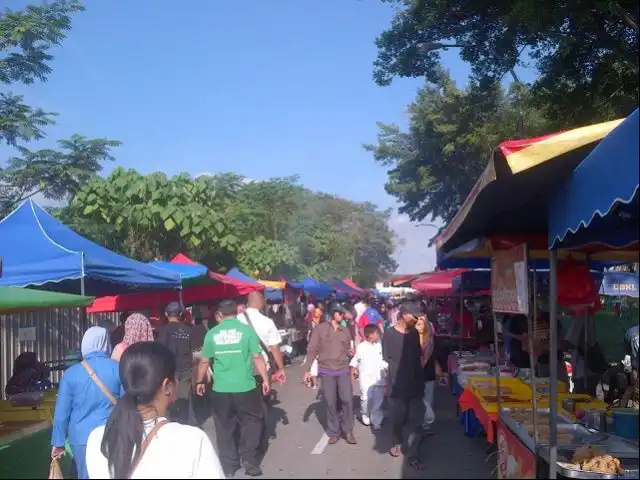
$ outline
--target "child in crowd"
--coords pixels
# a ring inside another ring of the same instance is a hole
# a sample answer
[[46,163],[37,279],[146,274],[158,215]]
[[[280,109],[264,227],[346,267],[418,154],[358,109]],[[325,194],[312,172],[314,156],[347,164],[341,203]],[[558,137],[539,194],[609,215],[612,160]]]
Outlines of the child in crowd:
[[360,343],[357,347],[355,355],[352,359],[350,365],[353,378],[359,380],[361,395],[361,417],[363,424],[368,425],[372,424],[374,429],[379,429],[383,420],[382,405],[384,400],[385,382],[387,364],[383,359],[380,338],[380,332],[376,324],[369,324],[364,326],[363,330],[365,341]]

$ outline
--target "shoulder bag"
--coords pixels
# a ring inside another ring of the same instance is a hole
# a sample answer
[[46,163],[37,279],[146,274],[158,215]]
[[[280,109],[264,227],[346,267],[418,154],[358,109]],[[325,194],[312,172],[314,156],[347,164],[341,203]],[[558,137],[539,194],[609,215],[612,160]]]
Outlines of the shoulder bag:
[[260,345],[262,349],[266,354],[268,359],[269,365],[267,371],[268,376],[271,380],[272,375],[274,372],[276,367],[275,358],[273,354],[262,340],[258,334],[246,310],[243,314],[248,324],[254,331],[258,337]]
[[88,374],[91,379],[94,383],[110,401],[113,405],[117,405],[117,400],[105,386],[97,376],[91,367],[87,362],[83,360],[81,364]]
[[140,449],[140,453],[131,468],[131,470],[128,478],[130,479],[140,463],[150,443],[156,436],[159,430],[164,426],[170,422],[167,420],[162,420],[156,424],[142,442]]

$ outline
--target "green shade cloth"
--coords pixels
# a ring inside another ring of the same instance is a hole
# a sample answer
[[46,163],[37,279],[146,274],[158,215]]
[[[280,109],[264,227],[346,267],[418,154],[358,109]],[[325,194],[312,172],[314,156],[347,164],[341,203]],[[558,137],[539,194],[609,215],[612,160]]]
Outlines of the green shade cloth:
[[84,307],[89,306],[93,303],[94,297],[90,297],[52,292],[35,290],[26,288],[5,286],[0,286],[0,314],[16,311],[25,310],[32,310],[61,307],[60,308]]

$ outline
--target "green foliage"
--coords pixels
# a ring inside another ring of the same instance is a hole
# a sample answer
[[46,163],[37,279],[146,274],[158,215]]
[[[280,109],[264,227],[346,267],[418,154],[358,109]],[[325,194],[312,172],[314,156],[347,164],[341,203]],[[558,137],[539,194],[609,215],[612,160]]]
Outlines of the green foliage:
[[439,75],[440,51],[427,48],[436,43],[461,45],[461,57],[471,64],[475,79],[498,79],[516,65],[535,67],[540,75],[532,87],[532,98],[548,117],[563,127],[574,127],[625,116],[637,107],[639,86],[638,73],[638,2],[634,0],[588,0],[571,2],[552,0],[412,0],[387,0],[399,7],[390,27],[377,38],[378,55],[374,69],[374,78],[379,85],[387,85],[396,77],[425,77],[434,83]]
[[387,224],[389,213],[377,211],[374,205],[356,203],[331,196],[313,193],[297,184],[297,177],[279,178],[261,182],[249,182],[233,173],[192,178],[184,173],[170,179],[160,172],[144,176],[134,171],[118,168],[106,179],[96,178],[82,187],[66,208],[57,210],[56,215],[76,230],[90,238],[126,255],[143,260],[166,259],[180,252],[186,253],[215,270],[222,271],[237,266],[250,275],[261,278],[279,278],[298,279],[308,275],[320,280],[329,281],[349,277],[371,287],[379,276],[393,272],[397,266],[391,257],[393,250],[393,234]]
[[[76,193],[78,186],[94,177],[101,169],[101,162],[112,160],[111,151],[119,142],[103,139],[90,139],[77,135],[57,142],[60,150],[46,149],[32,150],[25,147],[24,143],[45,138],[44,128],[55,123],[54,118],[56,114],[26,105],[22,96],[8,92],[0,94],[0,144],[4,143],[17,151],[20,156],[11,156],[0,169],[0,215],[6,214],[21,201],[37,193],[43,194],[46,198],[58,200]],[[37,81],[45,81],[52,70],[50,63],[53,59],[49,49],[60,45],[71,27],[71,14],[85,10],[78,0],[58,0],[40,5],[30,5],[20,11],[4,10],[0,15],[0,83],[7,85],[18,83],[29,85]]]
[[538,110],[530,106],[528,92],[516,87],[506,92],[496,83],[489,87],[473,82],[465,89],[458,88],[447,73],[441,70],[433,82],[426,82],[409,108],[409,130],[403,133],[397,125],[379,124],[378,144],[365,145],[365,149],[372,152],[376,161],[388,168],[387,192],[395,197],[402,205],[399,212],[408,214],[413,221],[442,219],[446,224],[453,218],[485,167],[494,148],[505,139],[516,137],[520,106],[522,102],[527,137],[549,132],[549,126]]

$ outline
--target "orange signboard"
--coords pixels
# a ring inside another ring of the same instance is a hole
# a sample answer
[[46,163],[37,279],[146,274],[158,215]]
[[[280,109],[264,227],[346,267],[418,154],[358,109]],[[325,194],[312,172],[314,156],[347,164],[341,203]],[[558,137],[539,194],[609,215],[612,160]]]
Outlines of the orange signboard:
[[527,249],[525,244],[522,245],[500,253],[492,257],[491,273],[492,305],[493,311],[507,313],[529,315],[529,291],[528,278]]

